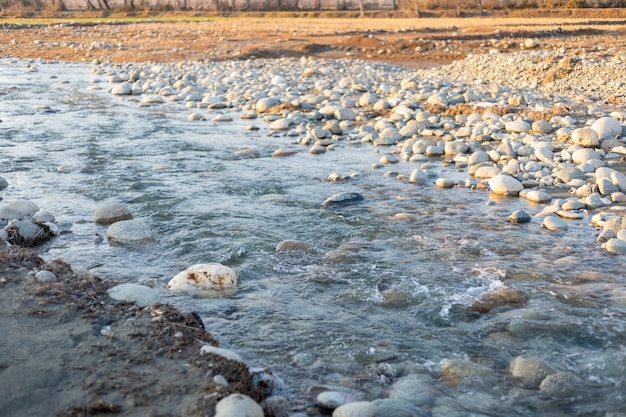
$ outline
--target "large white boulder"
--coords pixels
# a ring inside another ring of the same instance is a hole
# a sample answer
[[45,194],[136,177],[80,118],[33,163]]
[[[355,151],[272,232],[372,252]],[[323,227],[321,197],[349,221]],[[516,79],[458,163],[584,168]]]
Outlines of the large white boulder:
[[237,284],[237,275],[233,268],[214,262],[203,264],[196,264],[179,273],[170,280],[167,285],[168,289],[176,291],[187,291],[200,292],[207,291],[211,293],[232,290],[236,288]]

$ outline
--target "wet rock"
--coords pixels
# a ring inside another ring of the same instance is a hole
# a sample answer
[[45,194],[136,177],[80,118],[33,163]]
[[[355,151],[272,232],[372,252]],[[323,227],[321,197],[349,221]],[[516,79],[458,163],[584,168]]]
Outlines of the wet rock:
[[435,182],[435,186],[439,188],[450,188],[454,187],[455,183],[454,180],[453,180],[446,178],[438,178]]
[[273,152],[272,157],[285,157],[293,155],[294,155],[298,152],[296,150],[283,148],[278,148],[280,149],[277,149]]
[[192,113],[188,115],[188,120],[193,121],[203,121],[207,119],[202,115],[201,114],[196,112],[192,112]]
[[411,183],[419,184],[423,184],[426,182],[427,178],[427,174],[420,168],[415,168],[411,173],[409,179]]
[[524,187],[521,182],[514,178],[508,175],[502,174],[494,177],[489,180],[489,186],[492,192],[496,194],[505,195],[517,196]]
[[213,122],[229,122],[233,121],[233,118],[230,116],[224,114],[220,114],[215,116],[210,120]]
[[363,195],[355,192],[343,192],[332,195],[323,202],[323,206],[329,206],[349,204],[358,202],[364,200]]
[[204,264],[196,264],[179,273],[170,280],[167,285],[168,289],[176,291],[184,291],[203,292],[210,291],[221,292],[225,291],[225,295],[236,288],[237,284],[237,276],[235,271],[230,267],[214,262]]
[[214,417],[264,417],[263,408],[252,399],[242,394],[236,393],[237,394],[232,394],[218,402],[215,408],[216,413]]
[[399,399],[393,399],[388,398],[384,399],[378,399],[373,402],[376,407],[376,417],[426,417],[429,415],[426,411],[411,403],[405,400]]
[[525,211],[521,209],[515,211],[509,216],[507,220],[512,223],[526,223],[531,221],[531,218],[529,214]]
[[542,393],[548,394],[554,396],[568,396],[577,395],[580,391],[583,385],[583,381],[575,375],[567,372],[558,372],[546,376],[541,382],[539,388]]
[[475,301],[469,309],[472,311],[484,314],[496,308],[505,306],[516,307],[521,307],[525,305],[527,301],[527,296],[523,291],[505,286],[501,286],[485,294],[481,295],[477,301]]
[[605,249],[610,253],[617,255],[622,255],[626,254],[626,241],[617,238],[613,238],[608,240],[605,244]]
[[0,190],[2,190],[8,187],[8,181],[4,178],[0,176]]
[[135,303],[139,307],[145,307],[158,303],[160,298],[158,294],[154,289],[147,286],[131,283],[123,283],[110,288],[107,292],[110,297],[115,300]]
[[130,210],[124,204],[117,202],[108,202],[103,204],[96,209],[94,218],[96,223],[108,224],[123,220],[127,220],[132,219],[133,216]]
[[248,147],[243,147],[245,148],[241,148],[234,152],[234,154],[240,157],[245,158],[258,158],[261,156],[261,152],[257,149]]
[[122,82],[114,85],[111,90],[111,94],[114,95],[131,95],[132,93],[132,85],[126,82]]
[[227,388],[229,385],[228,381],[226,379],[223,375],[218,374],[213,377],[213,381],[217,384],[223,387]]
[[261,404],[263,410],[266,417],[288,417],[289,415],[290,404],[288,399],[286,397],[277,395],[272,395],[264,400]]
[[7,220],[18,220],[23,219],[32,215],[39,211],[39,207],[36,204],[29,200],[13,200],[0,203],[0,219]]
[[454,358],[456,359],[447,359],[442,362],[441,367],[441,374],[442,378],[447,384],[452,386],[465,385],[478,385],[491,384],[495,382],[494,377],[495,374],[492,368],[467,360]]
[[291,120],[285,118],[281,118],[274,121],[269,125],[269,129],[272,130],[284,131],[289,129],[291,125]]
[[295,240],[285,240],[280,242],[277,246],[275,250],[278,252],[307,251],[314,249],[309,243],[303,241]]
[[525,198],[529,201],[537,203],[548,203],[551,201],[552,197],[550,194],[544,191],[540,190],[531,190],[526,193]]
[[562,220],[561,220],[557,217],[551,215],[544,218],[542,225],[545,228],[552,231],[563,231],[568,229],[569,228],[566,222]]
[[317,405],[322,408],[329,410],[333,410],[347,403],[345,396],[341,393],[336,391],[325,391],[317,395],[316,400]]
[[388,393],[389,398],[394,399],[402,399],[418,406],[423,407],[430,405],[434,399],[433,390],[434,381],[427,380],[425,376],[414,374],[410,374],[399,378],[394,382]]
[[58,279],[56,275],[50,271],[42,270],[43,271],[38,271],[35,275],[36,280],[40,282],[54,282]]
[[40,210],[38,211],[32,215],[32,220],[37,223],[48,223],[46,222],[54,223],[56,220],[54,215],[50,212],[46,210]]
[[331,417],[376,417],[376,406],[372,402],[366,401],[360,401],[358,402],[353,402],[342,405],[334,410]]
[[524,384],[532,388],[538,388],[543,380],[549,375],[550,375],[556,372],[544,362],[537,358],[531,357],[518,356],[511,361],[510,366],[510,370],[513,377],[514,377]]
[[110,225],[107,230],[107,236],[109,240],[124,244],[130,244],[143,243],[154,239],[153,233],[147,221],[140,219],[133,219],[127,220],[118,221]]

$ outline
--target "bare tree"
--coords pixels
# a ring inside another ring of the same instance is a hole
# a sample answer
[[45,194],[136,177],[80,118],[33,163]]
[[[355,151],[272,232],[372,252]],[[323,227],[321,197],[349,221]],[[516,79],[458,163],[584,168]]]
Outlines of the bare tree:
[[483,1],[481,0],[476,0],[479,10],[479,15],[482,16],[483,16],[484,13],[483,8]]

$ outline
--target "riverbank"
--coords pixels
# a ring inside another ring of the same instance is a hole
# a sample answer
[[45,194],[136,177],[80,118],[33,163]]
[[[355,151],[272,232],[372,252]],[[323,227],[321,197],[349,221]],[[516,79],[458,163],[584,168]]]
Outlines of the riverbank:
[[[0,410],[3,416],[50,415],[73,417],[112,414],[123,416],[175,416],[180,415],[211,416],[218,401],[233,393],[243,393],[261,402],[264,397],[262,386],[255,386],[246,364],[208,353],[200,354],[200,348],[205,344],[217,346],[218,342],[204,330],[202,322],[192,313],[184,313],[166,304],[141,308],[132,303],[118,302],[108,297],[107,290],[115,284],[84,271],[74,272],[70,266],[60,261],[44,262],[33,250],[16,247],[6,247],[0,250],[0,331],[3,335],[0,346],[4,354],[0,364]],[[57,279],[51,282],[39,280],[35,275],[40,271],[52,272]]]

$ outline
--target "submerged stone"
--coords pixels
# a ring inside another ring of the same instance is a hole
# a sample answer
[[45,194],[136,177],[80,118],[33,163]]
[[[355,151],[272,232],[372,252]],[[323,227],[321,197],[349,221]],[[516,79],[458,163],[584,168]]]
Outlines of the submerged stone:
[[354,203],[364,200],[364,196],[358,193],[354,192],[341,192],[343,193],[338,193],[331,196],[324,201],[323,204],[325,206],[342,205]]

